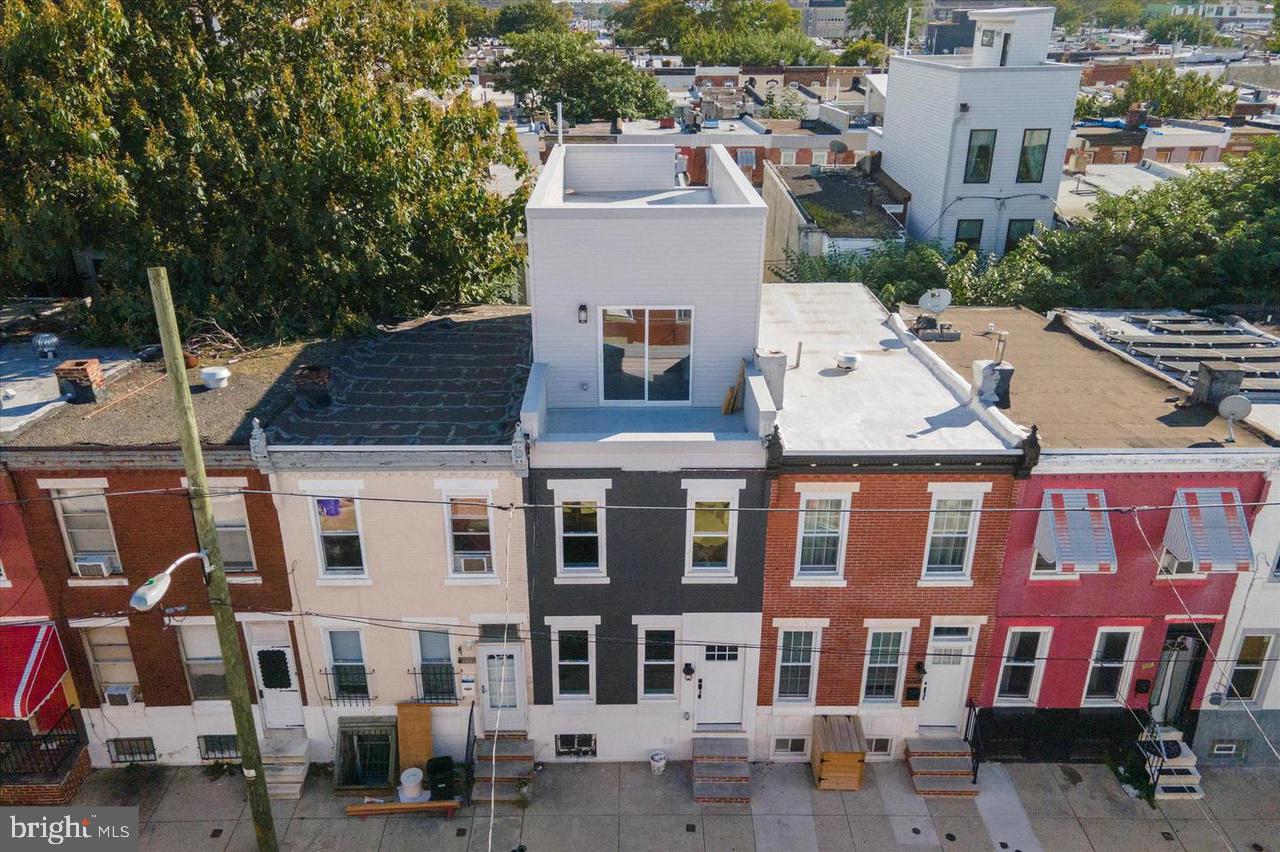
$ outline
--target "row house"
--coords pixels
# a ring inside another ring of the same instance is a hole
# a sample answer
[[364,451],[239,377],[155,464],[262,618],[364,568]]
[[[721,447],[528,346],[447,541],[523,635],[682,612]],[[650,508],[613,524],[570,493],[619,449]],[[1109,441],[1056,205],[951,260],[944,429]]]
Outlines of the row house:
[[[766,284],[761,329],[762,359],[773,367],[765,371],[778,410],[780,446],[770,455],[771,511],[766,540],[761,662],[755,750],[762,758],[805,759],[816,714],[859,715],[871,756],[903,757],[923,738],[962,738],[969,702],[979,697],[993,634],[1003,548],[1025,456],[1024,433],[925,359],[920,345],[862,284]],[[955,781],[916,778],[917,790]],[[977,362],[972,369],[990,372],[990,362]]]
[[[296,735],[305,737],[311,759],[334,763],[338,787],[384,787],[395,782],[397,745],[462,760],[468,752],[469,736],[526,730],[530,692],[529,612],[523,513],[500,508],[522,502],[523,441],[513,442],[529,365],[529,315],[524,307],[493,306],[463,309],[389,328],[353,347],[330,367],[315,365],[297,375],[295,397],[288,407],[256,430],[255,462],[268,476],[290,571],[304,663],[300,679],[311,699],[295,718]],[[407,714],[417,716],[407,729],[398,720]]]
[[[93,765],[157,762],[188,763],[234,758],[238,754],[225,674],[203,579],[194,561],[177,570],[162,606],[144,613],[129,610],[131,592],[178,558],[199,550],[171,408],[171,392],[160,364],[134,362],[103,376],[99,359],[83,358],[67,362],[44,360],[31,381],[59,383],[71,404],[58,405],[6,437],[4,465],[21,506],[21,523],[4,531],[25,529],[30,557],[72,677],[65,696],[76,709]],[[211,486],[218,491],[214,512],[255,703],[255,718],[262,734],[291,721],[278,707],[305,702],[305,689],[293,675],[300,660],[289,613],[293,605],[279,527],[270,496],[249,492],[270,487],[249,453],[250,422],[279,403],[290,367],[308,346],[284,347],[234,365],[229,385],[193,394]],[[195,386],[202,382],[198,369],[186,377]]]
[[[1245,728],[1243,706],[1268,694],[1266,660],[1275,613],[1245,616],[1240,601],[1252,584],[1267,582],[1270,565],[1256,564],[1249,533],[1274,537],[1274,521],[1260,526],[1255,518],[1280,459],[1273,434],[1244,423],[1233,430],[1217,413],[1219,393],[1182,403],[1165,380],[1110,351],[1088,331],[1100,318],[1040,314],[1020,308],[960,308],[945,313],[959,339],[930,342],[931,352],[956,371],[984,353],[1000,360],[1011,377],[999,402],[1013,421],[1035,427],[1042,449],[1038,463],[1021,489],[1004,550],[988,674],[983,688],[981,726],[988,757],[1044,760],[1099,759],[1136,740],[1152,724],[1205,755],[1227,736],[1197,731],[1201,708],[1233,678],[1242,690],[1225,700]],[[1172,329],[1199,318],[1171,314],[1154,318],[1117,315],[1103,320],[1142,345],[1150,336],[1176,347],[1182,334],[1149,330],[1149,322]],[[1273,559],[1274,540],[1258,547]],[[1176,780],[1195,784],[1193,771]],[[1220,340],[1234,336],[1223,326]]]
[[529,292],[533,315],[533,364],[520,416],[529,445],[528,516],[530,629],[541,639],[533,645],[533,691],[528,733],[552,758],[642,759],[657,747],[674,759],[688,759],[695,736],[741,735],[752,728],[759,654],[762,560],[767,492],[764,444],[776,416],[761,377],[750,363],[757,340],[765,205],[723,147],[709,148],[706,186],[685,186],[675,180],[675,149],[669,145],[567,146],[554,149],[528,202]]

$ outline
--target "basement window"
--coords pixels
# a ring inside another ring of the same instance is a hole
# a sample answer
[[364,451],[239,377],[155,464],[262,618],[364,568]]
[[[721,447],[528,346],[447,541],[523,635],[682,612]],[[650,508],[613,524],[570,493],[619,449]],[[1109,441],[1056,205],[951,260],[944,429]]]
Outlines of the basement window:
[[808,749],[808,738],[804,737],[781,737],[775,739],[774,750],[774,755],[780,757],[794,757],[807,755]]
[[236,734],[220,734],[218,735],[201,735],[197,737],[197,742],[200,756],[202,760],[240,760],[240,753]]
[[1211,745],[1211,754],[1216,757],[1229,757],[1239,759],[1243,759],[1245,755],[1245,742],[1238,740],[1214,740]]
[[556,734],[555,739],[555,756],[560,757],[597,757],[597,739],[595,734]]
[[395,757],[397,746],[397,728],[395,718],[377,718],[346,717],[339,720],[338,738],[334,770],[334,789],[385,789],[395,787]]
[[153,739],[149,737],[120,738],[108,739],[106,743],[110,760],[114,764],[151,763],[158,761]]
[[871,755],[888,756],[892,754],[893,739],[886,737],[872,737],[866,739],[867,754]]

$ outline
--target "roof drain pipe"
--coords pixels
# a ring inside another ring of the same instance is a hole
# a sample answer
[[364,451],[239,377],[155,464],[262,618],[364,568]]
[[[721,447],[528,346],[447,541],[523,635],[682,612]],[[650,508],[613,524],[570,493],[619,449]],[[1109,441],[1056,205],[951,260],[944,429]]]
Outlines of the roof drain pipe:
[[563,135],[563,121],[562,102],[557,102],[556,107],[557,135],[557,146],[563,146],[564,142]]

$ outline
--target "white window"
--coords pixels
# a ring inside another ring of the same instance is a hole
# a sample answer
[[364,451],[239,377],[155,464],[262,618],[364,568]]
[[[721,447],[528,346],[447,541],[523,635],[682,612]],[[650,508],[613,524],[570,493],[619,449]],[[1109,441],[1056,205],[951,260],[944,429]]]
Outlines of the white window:
[[123,572],[117,551],[104,488],[59,488],[51,490],[54,500],[74,574],[83,577],[103,577]]
[[794,166],[796,162],[796,152],[793,150],[782,150],[780,153],[780,163],[784,166]]
[[554,497],[557,573],[555,583],[607,583],[607,548],[605,494],[611,485],[611,480],[550,480],[547,485]]
[[756,164],[756,153],[754,149],[750,148],[738,148],[735,153],[736,162],[743,169],[754,168]]
[[448,526],[448,545],[451,574],[459,576],[492,576],[495,572],[491,541],[492,515],[485,497],[450,497],[446,507]]
[[808,738],[800,735],[795,737],[781,737],[775,738],[774,749],[774,756],[783,758],[792,757],[805,757],[808,752]]
[[903,672],[903,664],[907,649],[909,633],[905,631],[891,630],[870,630],[868,637],[868,648],[865,663],[863,701],[875,703],[893,703],[899,700],[900,688]]
[[842,578],[848,528],[850,497],[846,494],[824,493],[801,493],[800,498],[801,511],[797,526],[796,578]]
[[967,582],[970,575],[984,493],[991,489],[990,483],[931,483],[928,487],[933,496],[926,542],[923,572],[923,581]]
[[866,739],[867,751],[869,755],[887,756],[892,755],[893,739],[888,737],[870,737]]
[[1110,572],[1116,569],[1116,556],[1103,492],[1099,490],[1056,490],[1044,492],[1037,524],[1032,572],[1034,576],[1056,576],[1087,572]]
[[693,310],[687,307],[606,307],[601,309],[600,400],[602,404],[688,404],[691,399]]
[[811,165],[823,166],[827,165],[828,159],[828,153],[825,151],[814,150],[812,153]]
[[414,649],[418,664],[417,688],[419,700],[432,703],[450,703],[456,700],[455,676],[450,635],[447,628],[417,630],[414,636]]
[[[215,521],[216,535],[226,573],[246,573],[255,571],[255,566],[244,495],[236,493],[214,497],[210,499]],[[210,488],[215,489],[219,488],[216,480],[210,480]]]
[[321,577],[363,577],[366,573],[360,532],[359,511],[356,500],[349,496],[327,496],[313,498],[313,510],[315,518],[320,558]]
[[330,700],[335,703],[366,703],[371,699],[361,631],[357,629],[328,629],[326,633],[330,665],[329,676]]
[[1050,645],[1051,628],[1012,628],[1008,634],[996,696],[997,703],[1022,704],[1036,704]]
[[675,697],[677,679],[676,674],[676,660],[677,634],[674,629],[648,629],[640,628],[640,696],[642,700],[670,699]]
[[1229,690],[1227,695],[1229,699],[1241,701],[1254,701],[1262,697],[1265,691],[1263,672],[1267,667],[1270,650],[1273,644],[1273,634],[1246,634],[1243,638],[1232,671]]
[[114,686],[125,687],[138,684],[138,676],[132,656],[125,625],[88,628],[83,631],[86,652],[100,693],[105,696],[108,689]]
[[1116,164],[1124,164],[1128,162],[1129,152],[1126,150],[1114,150],[1112,161]]
[[745,480],[686,479],[681,482],[687,493],[685,581],[690,582],[705,581],[725,581],[735,576],[735,565],[739,491],[747,486]]
[[595,694],[595,636],[600,617],[549,617],[545,620],[550,627],[553,658],[553,690],[556,701],[593,701]]
[[211,625],[187,625],[177,627],[192,700],[229,700],[225,667],[215,626]]
[[793,702],[800,703],[813,702],[815,693],[818,644],[821,633],[818,629],[805,630],[783,630],[779,631],[776,700],[781,703]]
[[1099,629],[1092,654],[1088,678],[1086,684],[1083,704],[1112,704],[1124,701],[1127,696],[1130,677],[1141,631],[1135,628],[1104,628]]

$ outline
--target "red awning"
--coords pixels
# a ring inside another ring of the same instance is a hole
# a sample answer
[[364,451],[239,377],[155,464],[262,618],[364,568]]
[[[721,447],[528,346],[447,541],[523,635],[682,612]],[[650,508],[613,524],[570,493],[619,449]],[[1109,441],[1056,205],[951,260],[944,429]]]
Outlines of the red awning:
[[4,663],[0,668],[0,718],[27,719],[60,687],[62,677],[67,671],[66,659],[56,629],[52,623],[0,626],[0,646]]

